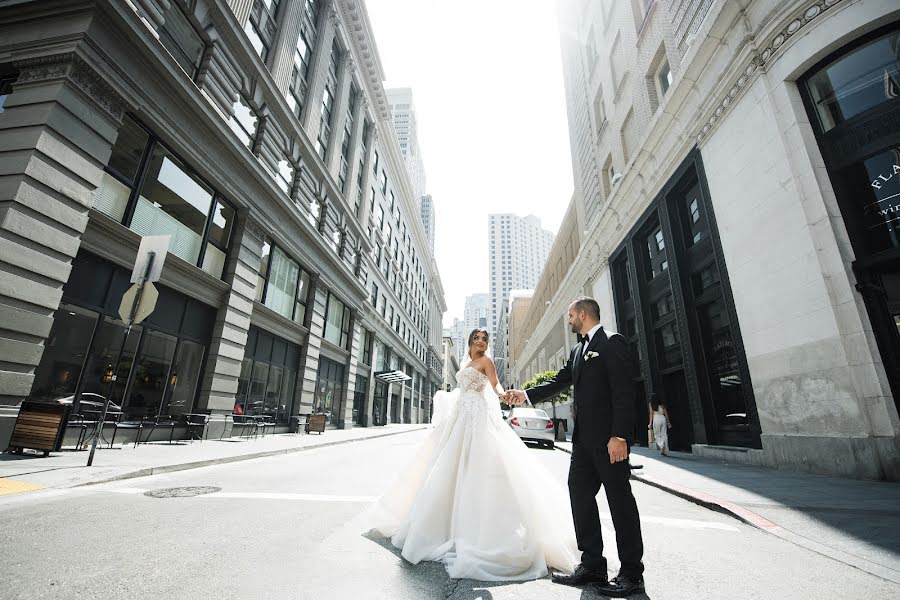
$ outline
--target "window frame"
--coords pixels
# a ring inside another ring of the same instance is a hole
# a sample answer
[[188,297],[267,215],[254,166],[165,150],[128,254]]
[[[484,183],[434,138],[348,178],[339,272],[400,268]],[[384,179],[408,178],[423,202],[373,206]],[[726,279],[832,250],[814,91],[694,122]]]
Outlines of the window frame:
[[[124,212],[119,224],[133,231],[132,227],[136,208],[140,197],[146,183],[152,157],[158,146],[178,162],[177,166],[190,177],[196,180],[211,191],[210,204],[201,236],[198,258],[194,266],[202,270],[207,251],[207,245],[211,244],[225,254],[225,263],[227,261],[238,210],[236,206],[226,198],[185,160],[148,127],[133,115],[127,113],[125,117],[148,136],[143,151],[139,160],[133,181],[129,182],[127,176],[119,172],[107,163],[103,171],[130,190]],[[220,203],[231,210],[232,216],[227,240],[222,244],[209,238],[217,207]],[[114,221],[113,217],[97,209],[101,213]],[[218,279],[223,277],[219,274]]]

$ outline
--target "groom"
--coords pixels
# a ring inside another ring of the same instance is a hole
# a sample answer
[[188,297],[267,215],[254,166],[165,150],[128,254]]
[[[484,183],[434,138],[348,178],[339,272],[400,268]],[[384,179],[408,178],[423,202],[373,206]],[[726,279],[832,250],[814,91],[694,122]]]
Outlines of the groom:
[[[600,323],[599,304],[591,297],[581,297],[571,304],[568,310],[568,323],[579,340],[566,364],[552,380],[525,391],[510,390],[507,397],[516,405],[526,401],[539,402],[574,385],[575,424],[572,438],[573,446],[568,483],[578,546],[582,553],[582,561],[572,575],[553,575],[554,582],[572,585],[592,584],[600,593],[621,598],[644,590],[642,557],[643,547],[638,510],[630,487],[628,457],[635,417],[634,390],[630,352],[624,337],[614,332],[605,332]],[[608,582],[606,561],[603,555],[603,542],[596,496],[602,486],[605,490],[615,531],[621,568],[617,577]]]

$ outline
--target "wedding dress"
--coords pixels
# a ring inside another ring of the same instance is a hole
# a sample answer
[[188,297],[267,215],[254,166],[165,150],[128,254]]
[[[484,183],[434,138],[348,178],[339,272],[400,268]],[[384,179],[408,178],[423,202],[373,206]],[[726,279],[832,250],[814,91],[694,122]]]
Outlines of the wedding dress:
[[433,428],[416,452],[412,462],[375,506],[372,513],[373,529],[388,537],[404,558],[414,564],[424,560],[443,562],[450,577],[492,581],[525,580],[546,576],[548,566],[571,573],[579,557],[567,492],[535,458],[502,418],[498,398],[482,371],[466,366],[458,374],[459,388],[451,392],[437,392],[434,402]]

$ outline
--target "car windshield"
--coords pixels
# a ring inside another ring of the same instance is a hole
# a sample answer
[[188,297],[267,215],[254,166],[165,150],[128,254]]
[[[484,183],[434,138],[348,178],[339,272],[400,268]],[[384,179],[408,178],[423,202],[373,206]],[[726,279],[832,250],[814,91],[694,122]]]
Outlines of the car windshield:
[[516,409],[514,412],[514,416],[525,417],[536,417],[541,418],[548,419],[548,415],[542,410],[538,409],[533,409],[526,408],[522,409]]

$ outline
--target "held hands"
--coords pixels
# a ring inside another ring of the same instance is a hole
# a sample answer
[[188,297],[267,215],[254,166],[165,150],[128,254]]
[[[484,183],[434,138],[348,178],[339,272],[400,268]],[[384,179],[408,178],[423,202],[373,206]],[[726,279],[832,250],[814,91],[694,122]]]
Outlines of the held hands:
[[519,390],[510,389],[505,392],[502,398],[504,403],[511,405],[516,406],[523,404],[526,400],[526,396],[523,391]]

